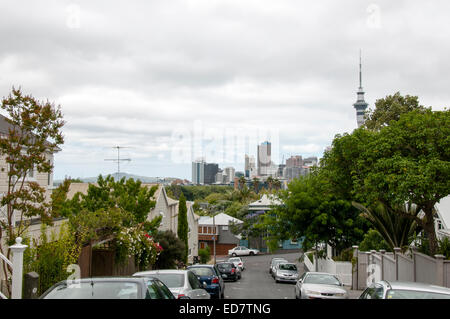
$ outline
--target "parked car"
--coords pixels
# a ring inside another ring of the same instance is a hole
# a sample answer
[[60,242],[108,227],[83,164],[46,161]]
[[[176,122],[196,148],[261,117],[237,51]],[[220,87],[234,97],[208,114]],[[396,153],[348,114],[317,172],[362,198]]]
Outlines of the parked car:
[[156,270],[154,271],[145,271],[136,273],[132,276],[147,277],[151,277],[156,278],[162,281],[170,290],[174,296],[178,299],[210,299],[210,294],[206,290],[206,284],[202,284],[196,275],[192,271],[188,270]]
[[348,299],[348,293],[343,284],[335,275],[327,273],[311,272],[305,272],[302,276],[297,282],[295,288],[295,295],[296,299]]
[[235,263],[233,264],[241,270],[239,271],[243,271],[245,268],[245,266],[243,260],[239,257],[232,257],[228,259],[228,263],[229,262]]
[[269,273],[272,274],[272,268],[274,264],[274,261],[279,260],[286,262],[288,262],[285,258],[275,257],[273,259],[272,257],[271,263],[269,269]]
[[413,282],[385,281],[381,281],[379,282],[370,284],[363,292],[359,298],[360,299],[450,299],[450,289],[444,287],[433,285]]
[[228,255],[231,256],[247,256],[247,255],[251,256],[259,254],[259,250],[257,249],[250,249],[246,247],[242,246],[238,246],[230,250],[228,250]]
[[221,275],[224,280],[228,280],[237,281],[241,276],[239,268],[235,266],[235,264],[231,262],[221,262],[223,263],[218,263],[216,264],[218,269],[221,274]]
[[205,282],[207,286],[206,287],[207,292],[211,295],[211,298],[224,299],[224,293],[225,285],[222,277],[216,265],[196,265],[198,264],[187,267],[187,269],[192,271],[198,278],[202,284]]
[[271,272],[272,277],[275,278],[275,272],[276,268],[279,263],[287,263],[288,261],[284,259],[277,259],[272,261]]
[[106,278],[85,278],[70,282],[66,280],[59,282],[47,290],[44,294],[40,296],[40,299],[176,299],[166,285],[157,278],[129,277],[114,277]]
[[298,273],[297,266],[293,263],[285,263],[283,262],[278,264],[275,270],[274,278],[277,283],[280,282],[285,282],[296,283],[298,279]]

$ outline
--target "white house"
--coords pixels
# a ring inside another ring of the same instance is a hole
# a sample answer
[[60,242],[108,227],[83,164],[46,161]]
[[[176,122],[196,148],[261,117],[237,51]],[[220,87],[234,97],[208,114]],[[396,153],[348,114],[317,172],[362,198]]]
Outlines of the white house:
[[435,205],[437,216],[435,220],[435,226],[437,237],[441,240],[446,237],[450,239],[450,195],[441,199],[439,203]]

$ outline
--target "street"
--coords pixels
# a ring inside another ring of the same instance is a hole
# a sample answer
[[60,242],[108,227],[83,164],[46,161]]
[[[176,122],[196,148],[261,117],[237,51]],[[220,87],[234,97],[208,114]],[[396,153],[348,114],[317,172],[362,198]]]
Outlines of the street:
[[[242,279],[235,282],[231,282],[227,281],[225,285],[225,299],[295,299],[294,292],[294,284],[286,283],[275,283],[275,281],[269,273],[269,266],[272,258],[277,257],[281,257],[285,258],[290,262],[296,263],[300,276],[304,271],[303,263],[299,263],[298,260],[300,253],[292,253],[288,254],[267,255],[251,256],[245,256],[241,257],[244,262],[245,269],[242,273]],[[218,258],[217,261],[219,262],[225,258]]]
[[[276,283],[269,272],[269,266],[272,258],[277,257],[282,257],[296,264],[299,272],[300,277],[304,272],[304,265],[298,261],[301,253],[289,253],[285,254],[262,255],[254,256],[245,256],[241,257],[244,262],[245,269],[242,273],[242,278],[235,282],[226,281],[225,286],[225,299],[295,299],[294,290],[295,285],[288,283]],[[349,289],[349,295],[350,299],[357,299],[362,291],[353,291]],[[228,258],[222,257],[218,257],[217,262],[225,261]]]

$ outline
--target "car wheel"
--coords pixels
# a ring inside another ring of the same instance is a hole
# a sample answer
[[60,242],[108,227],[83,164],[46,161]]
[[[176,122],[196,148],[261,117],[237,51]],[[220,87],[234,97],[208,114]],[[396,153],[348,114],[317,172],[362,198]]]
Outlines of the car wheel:
[[238,255],[236,253],[232,253],[232,256],[235,257]]
[[252,250],[250,253],[250,256],[253,256],[254,254],[254,252]]

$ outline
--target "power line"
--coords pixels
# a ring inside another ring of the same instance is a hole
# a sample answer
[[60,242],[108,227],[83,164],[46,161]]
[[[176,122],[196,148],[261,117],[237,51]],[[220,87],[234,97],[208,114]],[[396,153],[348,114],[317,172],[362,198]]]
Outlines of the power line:
[[118,171],[117,176],[118,180],[119,179],[120,169],[120,162],[125,161],[131,161],[131,159],[129,158],[120,158],[120,149],[126,148],[130,148],[128,147],[114,146],[116,147],[111,147],[117,149],[117,159],[105,159],[105,161],[112,161],[117,162]]

